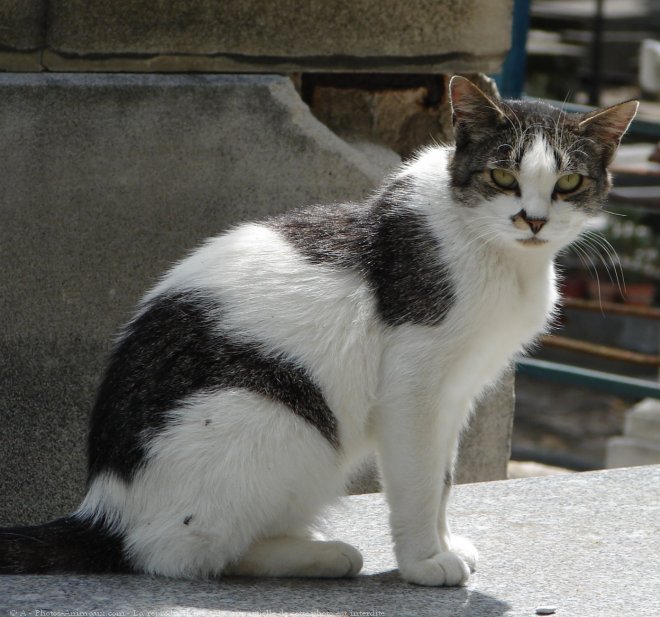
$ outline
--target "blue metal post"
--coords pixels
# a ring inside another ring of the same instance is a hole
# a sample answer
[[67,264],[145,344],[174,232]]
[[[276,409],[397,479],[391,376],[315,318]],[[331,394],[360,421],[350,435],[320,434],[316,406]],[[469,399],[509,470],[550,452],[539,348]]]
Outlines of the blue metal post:
[[531,0],[515,0],[513,10],[511,47],[503,65],[502,72],[494,77],[502,98],[521,98],[524,89],[526,72],[526,45],[529,26]]

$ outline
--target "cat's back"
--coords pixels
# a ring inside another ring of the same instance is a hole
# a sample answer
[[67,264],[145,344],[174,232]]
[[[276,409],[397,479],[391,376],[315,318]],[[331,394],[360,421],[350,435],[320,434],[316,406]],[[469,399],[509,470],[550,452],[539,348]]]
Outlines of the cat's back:
[[366,206],[362,204],[337,204],[326,206],[312,206],[259,222],[246,223],[210,240],[173,268],[145,298],[140,309],[142,313],[168,297],[185,298],[203,313],[211,309],[207,326],[226,334],[234,340],[259,348],[267,355],[281,357],[304,369],[319,387],[330,408],[334,410],[340,420],[340,428],[350,423],[345,432],[358,435],[377,385],[382,329],[377,313],[373,294],[368,283],[352,262],[361,242],[366,222]]

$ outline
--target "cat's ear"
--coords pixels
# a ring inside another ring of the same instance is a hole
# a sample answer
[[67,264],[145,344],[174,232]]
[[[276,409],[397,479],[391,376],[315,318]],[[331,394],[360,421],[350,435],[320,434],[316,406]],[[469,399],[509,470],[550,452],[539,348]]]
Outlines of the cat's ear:
[[636,114],[639,104],[637,100],[631,100],[613,106],[587,113],[578,124],[580,131],[601,143],[606,166],[612,161],[622,138]]
[[498,104],[498,100],[488,96],[469,80],[456,74],[449,82],[449,91],[452,114],[452,121],[455,138],[458,145],[466,141],[471,141],[470,137],[478,137],[479,133],[493,128],[506,121],[506,116]]

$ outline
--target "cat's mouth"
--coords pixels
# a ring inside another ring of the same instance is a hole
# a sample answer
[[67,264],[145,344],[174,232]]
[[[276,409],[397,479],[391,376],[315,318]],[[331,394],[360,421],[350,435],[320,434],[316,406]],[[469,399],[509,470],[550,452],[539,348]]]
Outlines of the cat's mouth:
[[549,241],[545,240],[535,237],[529,237],[531,238],[518,239],[516,240],[520,243],[527,246],[533,246],[542,245],[548,242]]

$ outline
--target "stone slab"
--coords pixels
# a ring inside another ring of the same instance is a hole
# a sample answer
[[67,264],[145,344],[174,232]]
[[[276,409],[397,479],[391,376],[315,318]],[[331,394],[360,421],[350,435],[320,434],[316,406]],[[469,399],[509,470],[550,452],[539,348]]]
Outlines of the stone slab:
[[51,0],[49,4],[48,48],[64,57],[105,60],[110,56],[127,56],[136,60],[141,56],[181,56],[216,56],[216,70],[227,70],[276,72],[292,68],[299,70],[412,70],[431,72],[455,62],[454,70],[489,71],[502,60],[510,45],[512,0],[467,0],[457,3],[452,0],[423,0],[413,3],[404,3],[397,0],[357,0],[352,2],[330,3],[323,0],[282,0],[276,3],[260,0],[176,0],[156,5],[125,0]]
[[224,579],[220,581],[177,581],[141,576],[0,576],[0,614],[20,617],[91,613],[103,617],[114,613],[129,617],[194,617],[290,615],[299,617],[327,615],[386,617],[534,617],[539,606],[555,607],[557,617],[653,617],[660,614],[660,534],[657,529],[660,518],[660,466],[458,486],[450,509],[453,530],[473,539],[481,555],[477,573],[472,576],[467,587],[450,589],[417,587],[402,582],[398,576],[387,525],[387,509],[381,494],[346,497],[342,507],[332,513],[327,524],[329,535],[354,543],[365,554],[364,572],[353,580],[288,580]]
[[626,415],[624,427],[624,435],[631,437],[636,437],[656,441],[660,446],[660,400],[648,398],[635,405]]
[[87,417],[113,335],[160,273],[204,239],[238,222],[310,203],[364,198],[386,173],[315,120],[286,77],[163,76],[0,74],[0,141],[4,155],[0,159],[0,259],[4,266],[0,271],[0,419],[0,524],[34,522],[69,512],[79,502],[85,482],[85,443]]
[[[220,54],[201,55],[197,54],[136,54],[74,55],[47,49],[42,54],[43,69],[56,72],[199,73],[271,73],[288,74],[301,72],[406,73],[448,74],[481,72],[492,74],[500,71],[504,56],[499,54],[493,55],[474,55],[470,53],[451,53],[422,58],[414,57],[397,58],[378,57],[358,58],[351,56],[337,56],[330,58],[319,56],[287,58]],[[9,70],[21,70],[10,66]]]
[[513,416],[510,412],[514,396],[514,375],[512,371],[503,376],[497,388],[492,389],[477,407],[470,421],[469,428],[462,434],[455,478],[456,483],[472,483],[507,478],[507,465],[510,457],[513,422]]
[[660,464],[660,442],[643,438],[623,436],[610,438],[607,443],[606,462],[607,468],[613,468],[628,467],[642,465]]

